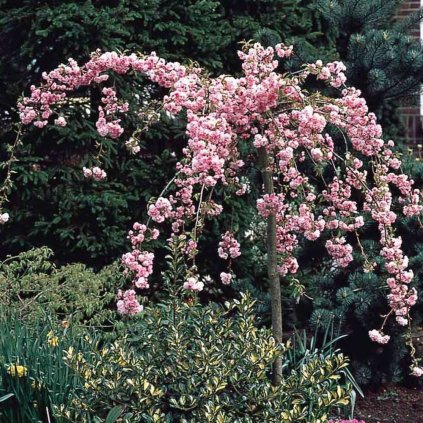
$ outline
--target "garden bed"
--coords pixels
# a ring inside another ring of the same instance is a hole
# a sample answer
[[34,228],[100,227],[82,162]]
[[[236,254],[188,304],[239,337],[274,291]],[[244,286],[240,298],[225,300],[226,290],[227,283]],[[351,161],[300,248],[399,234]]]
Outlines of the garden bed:
[[358,401],[355,415],[357,419],[362,419],[369,423],[423,423],[423,390],[420,388],[407,388],[392,384],[393,385],[387,385],[374,392],[368,392],[363,400],[361,397]]

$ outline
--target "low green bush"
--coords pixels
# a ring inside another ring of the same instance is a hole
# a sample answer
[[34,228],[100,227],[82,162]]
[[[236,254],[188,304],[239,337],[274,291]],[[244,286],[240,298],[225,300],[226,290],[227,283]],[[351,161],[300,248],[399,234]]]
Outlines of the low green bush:
[[342,354],[331,349],[309,351],[305,357],[297,361],[291,359],[286,367],[282,385],[273,387],[269,377],[272,363],[279,354],[287,354],[286,348],[276,344],[268,329],[256,327],[253,301],[247,296],[242,296],[241,300],[226,303],[224,307],[213,305],[204,306],[191,300],[171,299],[149,308],[132,320],[126,336],[97,350],[95,340],[86,352],[71,347],[66,352],[66,363],[84,380],[83,387],[72,402],[56,408],[56,412],[70,421],[86,422],[95,421],[152,422],[228,422],[328,422],[332,409],[349,404],[352,388],[346,372],[348,361]]
[[122,276],[117,263],[104,267],[100,272],[95,272],[80,263],[56,267],[52,259],[53,253],[49,248],[44,248],[33,249],[0,262],[0,308],[18,313],[20,317],[29,321],[35,321],[46,315],[62,320],[66,320],[85,325],[113,325],[116,317],[115,306],[115,299],[117,288],[123,283]]

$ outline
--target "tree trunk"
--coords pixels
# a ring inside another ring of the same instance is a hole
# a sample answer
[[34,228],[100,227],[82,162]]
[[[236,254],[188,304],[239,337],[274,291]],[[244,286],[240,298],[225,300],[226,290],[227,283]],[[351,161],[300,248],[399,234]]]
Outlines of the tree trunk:
[[[270,214],[267,219],[267,266],[271,300],[272,326],[273,335],[278,343],[282,343],[282,306],[281,297],[280,278],[277,269],[276,231],[276,218],[275,214]],[[274,194],[273,175],[269,161],[269,155],[263,147],[258,150],[258,155],[264,187],[264,194]],[[282,372],[282,357],[278,357],[273,364],[273,368],[272,381],[275,386],[281,384]]]

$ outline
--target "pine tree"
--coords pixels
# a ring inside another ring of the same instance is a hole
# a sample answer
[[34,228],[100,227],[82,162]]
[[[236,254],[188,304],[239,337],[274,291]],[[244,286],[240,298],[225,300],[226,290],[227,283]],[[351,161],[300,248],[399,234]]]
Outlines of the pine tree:
[[347,66],[348,84],[359,88],[366,99],[370,109],[377,114],[386,132],[390,132],[394,137],[402,134],[396,127],[399,123],[395,110],[400,100],[404,101],[419,92],[420,85],[423,81],[423,48],[419,40],[409,35],[412,27],[419,23],[423,15],[419,12],[402,21],[395,21],[395,15],[402,1],[396,0],[320,0],[318,4],[322,17],[332,34],[339,57]]

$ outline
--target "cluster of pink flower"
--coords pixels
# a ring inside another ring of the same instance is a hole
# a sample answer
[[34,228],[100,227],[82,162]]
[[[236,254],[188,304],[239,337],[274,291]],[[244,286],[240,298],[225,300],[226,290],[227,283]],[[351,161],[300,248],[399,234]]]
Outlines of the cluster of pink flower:
[[233,278],[232,274],[230,273],[225,272],[221,272],[220,274],[220,278],[223,284],[225,285],[229,285],[231,282]]
[[355,419],[351,420],[343,420],[345,419],[337,420],[331,420],[333,419],[329,420],[329,423],[365,423],[365,421],[363,420],[359,420]]
[[228,231],[222,235],[222,239],[219,243],[218,254],[221,258],[225,260],[229,258],[234,259],[241,255],[239,242],[235,239],[233,233]]
[[183,286],[185,288],[184,289],[196,292],[202,291],[204,287],[204,283],[198,280],[198,278],[191,276],[192,277],[188,277]]
[[[235,259],[241,255],[240,246],[239,242],[235,239],[233,233],[228,231],[222,235],[221,241],[219,242],[218,253],[219,257],[226,260],[229,259]],[[220,272],[220,278],[221,282],[225,285],[229,285],[233,279],[233,274],[229,264],[229,272]]]
[[5,212],[6,213],[1,213],[0,216],[0,224],[4,224],[4,223],[8,222],[10,215],[9,217],[9,213]]
[[155,203],[156,204],[151,204],[148,208],[148,214],[154,222],[161,223],[172,216],[172,206],[170,202],[167,198],[159,197]]
[[[405,214],[411,216],[421,212],[420,193],[413,189],[413,182],[400,172],[400,161],[392,150],[393,142],[383,142],[381,129],[374,114],[370,113],[360,91],[353,88],[343,88],[336,99],[318,94],[311,95],[301,87],[306,77],[312,75],[338,89],[345,83],[344,65],[338,61],[324,66],[322,62],[307,65],[302,73],[290,76],[277,73],[278,59],[291,56],[292,48],[282,45],[265,48],[256,43],[238,54],[242,62],[243,75],[238,78],[223,76],[211,78],[198,67],[185,68],[178,63],[167,63],[153,54],[146,56],[95,53],[87,64],[80,68],[73,60],[44,76],[45,84],[40,88],[31,87],[31,97],[23,99],[19,106],[22,122],[44,126],[53,112],[53,106],[64,100],[68,92],[78,87],[106,81],[110,70],[122,74],[131,71],[140,72],[169,91],[163,102],[164,110],[172,114],[186,112],[188,145],[183,151],[184,157],[177,166],[176,193],[160,198],[147,211],[155,222],[170,220],[174,236],[184,230],[187,235],[184,251],[192,261],[198,248],[198,238],[206,217],[217,216],[223,208],[211,200],[215,185],[239,187],[239,174],[245,163],[240,159],[239,140],[246,140],[269,157],[268,173],[273,177],[276,193],[263,195],[257,202],[258,213],[263,217],[276,216],[278,267],[281,275],[298,272],[295,251],[299,235],[315,241],[327,230],[331,238],[326,244],[328,252],[338,266],[347,266],[352,259],[352,246],[346,242],[345,234],[359,230],[364,224],[363,213],[368,212],[379,227],[383,257],[388,274],[389,304],[400,325],[409,321],[409,308],[416,303],[417,293],[409,287],[413,274],[407,268],[409,262],[402,252],[400,239],[395,236],[393,225],[397,217],[392,208],[395,200],[390,189],[391,184],[400,190],[399,201]],[[102,91],[104,108],[100,110],[98,129],[101,134],[117,138],[122,132],[116,115],[127,110],[127,105],[119,103],[114,90],[109,88]],[[152,254],[135,249],[122,259],[135,276],[135,286],[148,286],[146,279],[152,270]],[[224,234],[218,252],[220,257],[233,259],[239,256],[239,244],[229,232]],[[308,156],[316,171],[324,165],[331,167],[335,176],[328,180],[317,171],[316,176],[328,188],[319,194],[315,176],[310,178],[310,166],[301,166]],[[338,128],[352,148],[342,156],[335,149],[335,143],[328,132],[329,126]],[[189,271],[184,288],[197,291],[204,287],[195,275],[194,266]],[[386,335],[378,331],[371,331],[370,335],[376,342],[387,342]],[[371,177],[362,169],[364,156],[373,170]],[[222,272],[222,283],[229,283],[234,275]],[[365,197],[362,207],[352,199]],[[143,237],[138,234],[136,244]]]
[[[53,107],[59,102],[63,102],[67,96],[67,92],[75,91],[78,87],[87,86],[93,83],[101,83],[108,80],[107,71],[111,70],[120,74],[124,74],[132,70],[145,73],[155,82],[167,87],[172,86],[185,75],[186,71],[185,67],[177,63],[166,63],[153,53],[149,56],[138,56],[134,54],[127,56],[112,52],[102,53],[96,52],[92,54],[91,60],[81,68],[74,59],[69,59],[67,64],[62,64],[56,69],[48,73],[43,73],[44,84],[40,87],[31,86],[31,96],[23,99],[18,105],[21,121],[25,124],[32,123],[36,126],[41,128],[47,125],[49,117],[54,114]],[[119,119],[116,119],[116,113],[128,111],[127,103],[119,104],[115,91],[111,88],[104,88],[102,102],[106,106],[100,107],[99,115],[96,125],[99,133],[104,136],[108,135],[113,138],[119,137],[123,132]],[[57,125],[62,126],[66,125],[66,121],[62,116],[55,120]]]
[[411,200],[409,204],[405,206],[404,205],[403,211],[404,215],[409,217],[418,215],[422,212],[423,208],[423,206],[419,204],[420,198],[419,192],[418,190],[414,190],[412,195],[411,196]]
[[98,132],[101,136],[109,136],[112,138],[117,138],[123,133],[123,129],[120,124],[120,119],[115,119],[109,122],[106,118],[106,116],[114,116],[119,112],[123,113],[128,111],[129,107],[127,103],[119,104],[116,96],[116,92],[111,88],[103,88],[103,96],[101,100],[105,107],[99,106],[99,116],[96,125]]
[[257,209],[259,213],[262,217],[266,218],[272,214],[277,215],[281,214],[285,210],[286,206],[284,202],[285,196],[282,194],[264,194],[261,198],[257,200]]
[[340,267],[346,267],[353,260],[352,253],[352,247],[350,244],[346,243],[346,239],[343,237],[339,237],[326,241],[326,247],[329,253]]
[[96,181],[100,181],[106,179],[107,175],[105,171],[98,167],[94,167],[91,169],[84,167],[83,168],[83,173],[84,177],[88,179],[92,179]]
[[122,260],[128,271],[132,272],[134,276],[134,283],[137,288],[145,289],[149,287],[148,278],[153,272],[153,266],[154,254],[150,252],[142,251],[137,250],[139,249],[133,249],[132,251],[127,253],[123,255]]
[[54,121],[55,125],[63,127],[67,125],[67,121],[66,120],[63,116],[60,116]]
[[[132,251],[123,255],[122,258],[122,262],[126,268],[124,273],[130,273],[133,278],[134,287],[141,289],[149,289],[148,277],[153,273],[153,266],[154,254],[150,252],[140,250],[141,245],[146,241],[155,240],[159,237],[159,232],[157,228],[149,229],[146,225],[135,222],[132,229],[128,233],[128,239],[130,240],[132,247]],[[127,295],[132,302],[135,290],[128,290],[120,294],[121,301],[124,301]],[[121,303],[121,310],[133,310],[133,308],[124,307],[125,302]],[[142,307],[138,309],[142,312]],[[132,315],[136,313],[128,313]]]
[[346,78],[345,73],[346,69],[345,65],[341,62],[336,61],[328,64],[324,66],[322,61],[318,60],[315,64],[312,64],[307,67],[307,69],[311,74],[316,74],[318,79],[329,82],[332,87],[338,88],[342,86],[346,82]]
[[402,239],[399,237],[392,237],[383,241],[383,246],[381,254],[385,259],[385,267],[390,275],[387,280],[387,284],[390,290],[388,297],[389,303],[398,323],[403,326],[408,325],[408,318],[410,307],[414,306],[417,301],[417,291],[413,288],[409,289],[408,286],[411,282],[414,275],[412,270],[407,270],[408,262],[408,257],[404,255],[401,249]]
[[292,54],[293,50],[292,46],[287,48],[282,45],[276,46],[276,52],[272,47],[256,49],[258,48],[251,48],[246,52],[239,51],[238,56],[242,62],[242,68],[246,76],[247,75],[251,75],[255,77],[265,77],[275,70],[279,63],[275,58],[275,52],[280,57],[288,58]]
[[322,233],[325,228],[326,224],[322,216],[318,216],[317,220],[315,215],[312,211],[310,206],[304,203],[299,206],[297,215],[291,217],[291,230],[304,234],[305,238],[309,240],[314,241],[320,237]]
[[158,238],[159,234],[159,229],[148,229],[146,225],[135,222],[133,225],[133,229],[128,232],[128,237],[127,237],[130,241],[134,249],[145,241],[148,234],[150,239],[154,240]]
[[382,344],[386,344],[389,342],[390,338],[390,336],[389,335],[385,335],[382,331],[375,330],[371,330],[370,332],[369,330],[369,336],[372,341]]
[[343,181],[338,179],[338,177],[334,177],[333,181],[328,185],[328,190],[323,190],[322,193],[323,196],[327,201],[330,205],[324,209],[324,214],[333,218],[336,217],[336,213],[339,212],[340,215],[345,218],[349,217],[357,212],[357,202],[349,200],[352,192],[351,187],[348,183],[344,183]]
[[139,303],[136,297],[136,292],[133,290],[127,290],[123,292],[119,289],[117,297],[118,298],[117,305],[117,309],[120,314],[125,315],[135,315],[139,313],[143,310],[143,306]]

